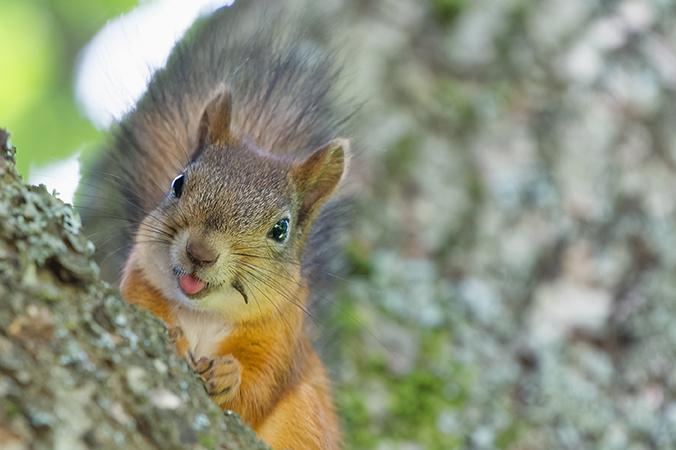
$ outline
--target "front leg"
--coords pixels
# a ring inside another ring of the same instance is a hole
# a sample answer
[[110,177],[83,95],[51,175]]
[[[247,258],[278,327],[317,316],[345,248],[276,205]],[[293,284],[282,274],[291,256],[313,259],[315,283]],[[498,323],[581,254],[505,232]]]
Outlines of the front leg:
[[242,367],[238,360],[231,355],[212,358],[206,357],[202,357],[196,360],[190,351],[188,354],[188,362],[193,371],[197,373],[204,383],[205,389],[215,403],[221,405],[232,400],[238,394],[241,383]]
[[289,333],[290,327],[286,321],[259,322],[237,325],[221,342],[212,354],[195,356],[192,361],[188,361],[194,371],[198,373],[205,383],[205,387],[220,408],[234,411],[240,415],[244,421],[254,428],[268,415],[280,397],[298,375],[296,371],[304,366],[304,360],[309,350],[309,344],[304,341],[299,342],[284,333]]
[[220,404],[231,401],[238,392],[241,381],[241,366],[238,360],[231,355],[211,358],[207,357],[195,358],[192,352],[188,351],[188,343],[184,333],[180,326],[169,326],[168,331],[169,339],[176,347],[178,354],[185,357],[190,368],[200,377],[204,384],[206,390],[215,403]]

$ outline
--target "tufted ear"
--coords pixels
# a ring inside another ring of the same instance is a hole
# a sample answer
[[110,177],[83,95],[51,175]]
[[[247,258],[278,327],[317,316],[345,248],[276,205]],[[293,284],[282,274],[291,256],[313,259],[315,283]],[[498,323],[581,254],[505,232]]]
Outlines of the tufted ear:
[[307,226],[313,219],[321,207],[335,191],[347,170],[347,165],[349,158],[349,141],[345,139],[334,139],[313,152],[305,161],[295,164],[292,170],[292,176],[300,193],[299,222],[301,227]]
[[224,90],[213,99],[206,107],[202,115],[199,127],[199,135],[198,148],[202,148],[210,144],[226,144],[231,138],[230,128],[232,108],[232,101],[230,91]]

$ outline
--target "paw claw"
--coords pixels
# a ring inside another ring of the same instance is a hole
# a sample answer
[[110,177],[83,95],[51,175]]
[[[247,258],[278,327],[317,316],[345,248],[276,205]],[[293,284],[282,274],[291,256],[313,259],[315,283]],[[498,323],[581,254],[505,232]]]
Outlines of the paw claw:
[[174,343],[178,340],[184,336],[184,334],[182,328],[178,326],[173,326],[168,329],[168,334],[170,341]]
[[196,367],[197,363],[193,354],[190,350],[189,352],[188,350],[186,359],[190,368],[194,371],[196,371]]
[[193,355],[189,353],[189,363],[191,367],[200,377],[203,381],[206,392],[219,404],[232,399],[238,390],[241,383],[241,368],[238,361],[230,355],[211,359],[211,358],[202,357],[195,361]]
[[211,369],[214,363],[214,359],[210,359],[206,357],[201,357],[195,364],[194,371],[198,373],[199,375],[203,375],[204,374]]

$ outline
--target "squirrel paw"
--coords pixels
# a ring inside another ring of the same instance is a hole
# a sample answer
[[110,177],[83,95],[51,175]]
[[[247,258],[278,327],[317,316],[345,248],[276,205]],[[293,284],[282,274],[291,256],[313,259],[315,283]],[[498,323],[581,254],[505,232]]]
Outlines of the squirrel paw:
[[175,346],[179,355],[185,355],[187,352],[188,344],[183,331],[181,327],[177,326],[172,326],[168,328],[168,335],[169,339]]
[[189,365],[200,377],[203,380],[206,392],[210,395],[215,402],[219,404],[232,400],[238,391],[241,381],[241,366],[238,360],[231,355],[213,358],[203,357],[196,360],[190,352],[188,359]]
[[173,326],[168,328],[168,334],[169,338],[172,343],[175,343],[184,336],[184,333],[181,327],[177,326]]

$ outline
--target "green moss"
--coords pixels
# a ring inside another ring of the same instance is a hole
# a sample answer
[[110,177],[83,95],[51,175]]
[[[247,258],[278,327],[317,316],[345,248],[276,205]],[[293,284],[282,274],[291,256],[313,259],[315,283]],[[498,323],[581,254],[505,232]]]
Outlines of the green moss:
[[512,444],[516,443],[520,437],[522,433],[521,427],[517,424],[512,424],[504,430],[498,434],[496,441],[496,445],[498,448],[505,449],[511,448]]
[[[441,413],[446,410],[460,410],[466,406],[468,401],[467,390],[471,382],[472,378],[468,371],[462,365],[449,361],[444,361],[447,370],[436,370],[423,364],[417,369],[407,376],[390,385],[391,416],[384,434],[404,440],[412,440],[424,444],[427,449],[444,449],[461,448],[461,439],[455,435],[441,433],[438,427],[438,420]],[[428,353],[430,360],[436,360],[432,353]],[[449,384],[455,387],[449,390]]]
[[16,417],[20,414],[20,410],[18,409],[17,405],[10,401],[8,401],[4,406],[3,410],[6,420],[10,420]]
[[[420,334],[419,347],[420,355],[415,363],[415,369],[406,375],[392,374],[387,363],[388,351],[363,353],[365,334],[371,332],[363,328],[360,332],[353,329],[356,334],[350,334],[341,341],[346,358],[356,363],[356,369],[359,374],[358,381],[348,384],[340,385],[337,390],[337,399],[339,410],[343,416],[348,448],[368,449],[387,439],[420,443],[425,448],[443,450],[462,448],[463,441],[460,436],[442,433],[439,429],[439,416],[450,409],[459,411],[467,405],[469,388],[475,376],[471,370],[449,358],[451,336],[450,331],[423,330]],[[373,400],[373,383],[380,384],[386,398]],[[375,405],[368,405],[368,401],[384,402],[375,409],[386,408],[374,417],[370,412]]]
[[413,133],[409,133],[402,138],[385,154],[384,165],[387,172],[388,179],[396,180],[409,179],[412,172],[415,168],[415,161],[417,160],[418,148],[421,137]]
[[336,403],[338,408],[342,413],[344,431],[347,448],[360,449],[366,450],[373,448],[379,442],[379,436],[371,430],[371,418],[364,400],[364,395],[357,389],[347,388],[338,390],[336,397]]
[[396,384],[396,389],[392,394],[392,405],[393,421],[392,434],[410,438],[411,428],[421,428],[431,421],[429,415],[435,414],[444,402],[439,397],[443,382],[435,375],[423,370],[417,370]]
[[[442,411],[450,408],[460,410],[466,403],[466,391],[462,388],[449,392],[445,387],[449,381],[444,377],[427,369],[420,369],[391,385],[391,410],[385,434],[401,440],[410,440],[422,443],[427,448],[440,450],[445,449],[460,448],[461,441],[458,436],[441,433],[438,427],[438,418]],[[462,386],[466,380],[463,372],[457,372],[461,379],[458,384]]]
[[439,21],[445,24],[452,24],[468,6],[468,0],[431,0],[431,3],[435,17]]
[[207,435],[203,435],[199,436],[198,440],[201,445],[207,449],[211,450],[217,448],[217,443],[213,435],[209,434]]
[[370,251],[366,246],[365,243],[359,240],[353,240],[345,247],[346,257],[350,268],[350,272],[352,275],[363,276],[367,276],[372,273],[373,268]]
[[473,84],[466,82],[462,82],[451,77],[441,79],[435,87],[435,96],[440,107],[439,113],[447,116],[451,123],[454,124],[454,128],[465,132],[470,131],[466,128],[477,123],[478,119],[477,104],[477,89]]
[[338,331],[341,336],[341,347],[346,350],[353,347],[354,344],[358,342],[360,336],[365,327],[365,323],[356,306],[354,298],[348,292],[344,291],[337,295],[336,299],[335,306],[331,312],[331,317],[329,321],[331,327]]

